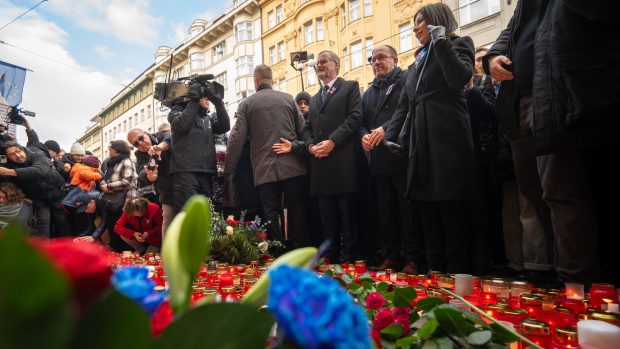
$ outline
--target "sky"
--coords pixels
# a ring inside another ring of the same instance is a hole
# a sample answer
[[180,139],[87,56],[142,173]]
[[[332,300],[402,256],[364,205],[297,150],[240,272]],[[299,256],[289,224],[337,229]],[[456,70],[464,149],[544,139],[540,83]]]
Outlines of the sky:
[[[109,103],[110,99],[154,62],[154,54],[159,46],[175,47],[185,39],[190,25],[197,17],[207,20],[214,19],[233,5],[231,0],[212,1],[182,0],[171,1],[161,0],[48,0],[0,31],[0,40],[8,44],[0,44],[0,60],[29,69],[26,75],[21,108],[36,112],[36,117],[27,119],[43,143],[50,139],[58,141],[62,148],[69,150],[73,142],[80,137],[91,123],[90,119]],[[0,0],[0,28],[41,1],[39,0]],[[25,144],[26,138],[23,127],[18,126],[18,142]]]

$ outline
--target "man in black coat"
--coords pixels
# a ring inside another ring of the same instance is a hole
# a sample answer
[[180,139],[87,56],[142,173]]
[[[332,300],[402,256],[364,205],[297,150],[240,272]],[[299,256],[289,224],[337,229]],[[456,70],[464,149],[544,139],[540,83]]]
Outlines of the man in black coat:
[[23,191],[25,195],[33,201],[36,222],[32,232],[38,237],[50,238],[50,220],[53,213],[56,222],[58,235],[65,235],[69,233],[64,214],[59,205],[63,197],[62,189],[64,182],[61,176],[53,167],[51,162],[43,152],[30,150],[14,142],[6,142],[2,149],[2,154],[6,156],[7,162],[0,167],[0,179],[5,180],[11,180]]
[[[174,215],[172,183],[172,179],[170,176],[170,159],[171,155],[170,146],[172,136],[170,132],[160,131],[152,135],[138,128],[134,128],[128,132],[127,141],[137,149],[134,153],[136,157],[136,169],[138,172],[138,190],[140,194],[142,188],[147,188],[155,183],[156,189],[156,194],[158,194],[157,203],[161,204],[163,215],[162,232],[164,234]],[[154,167],[151,163],[151,159],[155,161]]]
[[[359,179],[356,161],[356,143],[358,131],[361,124],[361,102],[358,82],[338,78],[339,58],[333,51],[323,51],[318,54],[316,68],[318,78],[324,83],[321,91],[312,97],[305,132],[306,145],[312,156],[310,193],[318,197],[320,213],[324,228],[324,238],[332,240],[332,247],[326,256],[332,261],[353,262],[357,256],[358,223],[355,213],[355,194],[359,189]],[[339,255],[340,240],[343,247]]]
[[[620,123],[617,117],[617,110],[620,105],[620,50],[620,40],[612,35],[601,35],[614,31],[615,21],[603,2],[596,4],[574,1],[540,0],[536,1],[520,1],[510,22],[483,60],[485,70],[502,83],[496,105],[497,112],[504,129],[509,131],[515,141],[527,142],[531,153],[538,154],[532,174],[542,185],[542,196],[550,209],[555,243],[555,269],[562,278],[588,284],[599,279],[600,270],[597,252],[598,220],[606,220],[606,229],[616,230],[615,218],[602,217],[602,212],[609,210],[608,203],[595,208],[592,201],[598,195],[608,195],[611,202],[617,202],[618,180],[609,176],[608,169],[597,166],[605,165],[607,154],[618,152]],[[585,148],[601,157],[589,165]],[[518,178],[520,164],[515,156],[515,166]],[[595,47],[600,54],[593,56],[591,47]],[[604,88],[596,89],[593,83],[600,84]],[[615,245],[610,241],[605,241],[607,245]],[[618,206],[610,211],[618,212]]]
[[415,275],[420,272],[418,264],[425,262],[424,241],[415,209],[405,201],[404,195],[406,183],[407,160],[403,156],[389,152],[382,142],[391,119],[398,105],[399,98],[406,81],[407,73],[397,66],[398,60],[396,49],[388,45],[382,45],[373,50],[370,60],[375,76],[372,84],[362,97],[362,105],[363,121],[360,129],[361,145],[367,155],[371,176],[373,199],[372,210],[378,217],[378,225],[381,236],[375,236],[375,240],[383,237],[385,248],[385,259],[378,269],[383,270],[389,268],[398,270],[402,268],[402,272]]
[[[173,204],[175,212],[179,212],[190,197],[196,194],[201,194],[212,197],[212,177],[217,174],[217,167],[214,134],[224,134],[230,130],[230,120],[222,100],[213,96],[202,96],[201,85],[195,84],[190,87],[190,101],[185,105],[173,106],[168,118],[172,131],[172,155],[170,167],[170,172],[173,182]],[[210,101],[216,107],[216,113],[209,114]]]

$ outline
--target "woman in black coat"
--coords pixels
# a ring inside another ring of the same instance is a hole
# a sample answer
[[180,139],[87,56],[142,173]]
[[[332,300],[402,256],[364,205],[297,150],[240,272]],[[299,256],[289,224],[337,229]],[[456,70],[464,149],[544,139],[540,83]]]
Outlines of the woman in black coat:
[[407,110],[412,118],[409,128],[409,143],[406,199],[415,201],[419,209],[426,238],[427,256],[430,269],[454,273],[470,271],[471,250],[467,230],[467,203],[471,196],[475,163],[470,124],[464,90],[473,73],[474,49],[473,41],[468,37],[459,37],[453,34],[458,25],[450,9],[444,4],[430,4],[421,8],[414,17],[415,22],[414,33],[423,46],[416,53],[416,62],[409,67],[410,72],[396,112],[393,117],[386,138],[395,141],[404,124]]

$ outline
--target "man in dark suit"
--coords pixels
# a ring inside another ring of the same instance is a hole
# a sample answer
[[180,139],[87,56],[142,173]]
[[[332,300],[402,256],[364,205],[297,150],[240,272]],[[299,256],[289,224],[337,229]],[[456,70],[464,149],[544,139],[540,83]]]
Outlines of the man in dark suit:
[[[321,51],[318,56],[316,67],[317,75],[323,84],[322,89],[310,100],[310,111],[306,123],[305,136],[307,148],[313,156],[311,164],[311,195],[318,196],[320,214],[324,229],[324,238],[332,240],[333,245],[326,256],[332,261],[352,262],[357,256],[358,223],[355,213],[355,194],[359,189],[359,179],[356,161],[356,142],[361,120],[361,102],[358,83],[338,78],[339,58],[333,51]],[[342,240],[342,247],[339,255],[338,251]]]
[[245,142],[249,138],[251,152],[250,156],[253,170],[254,184],[258,192],[265,218],[270,221],[268,234],[271,239],[283,240],[283,236],[279,223],[279,214],[282,209],[282,199],[283,195],[287,206],[289,221],[289,239],[300,245],[308,245],[305,232],[306,222],[304,199],[304,188],[306,168],[302,155],[305,151],[303,143],[296,141],[303,131],[303,118],[292,96],[272,89],[272,72],[270,67],[260,64],[254,70],[254,79],[257,92],[242,102],[237,111],[237,120],[231,132],[227,150],[226,165],[226,174],[234,174]]
[[372,84],[362,97],[363,124],[360,129],[361,145],[368,157],[371,177],[373,198],[372,211],[378,218],[379,236],[375,234],[373,242],[382,238],[385,246],[385,260],[378,268],[382,270],[390,268],[414,275],[419,273],[418,263],[424,263],[424,242],[419,221],[414,209],[404,199],[406,181],[407,159],[400,155],[390,153],[382,143],[389,123],[398,105],[399,97],[407,78],[407,72],[397,66],[398,60],[396,50],[387,44],[373,50],[370,60],[375,76]]

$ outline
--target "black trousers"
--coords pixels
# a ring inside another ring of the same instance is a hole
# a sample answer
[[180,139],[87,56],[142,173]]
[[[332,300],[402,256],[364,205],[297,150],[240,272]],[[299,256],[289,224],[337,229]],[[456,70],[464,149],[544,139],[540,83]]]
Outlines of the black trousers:
[[264,218],[270,221],[269,226],[268,235],[269,239],[284,240],[284,235],[280,225],[280,213],[283,207],[283,199],[288,212],[288,240],[292,240],[297,246],[307,246],[311,245],[306,232],[307,222],[306,215],[304,186],[305,180],[304,176],[298,176],[284,180],[262,184],[256,187],[262,205]]
[[470,265],[472,256],[471,250],[470,237],[468,233],[468,227],[467,212],[465,201],[442,201],[432,202],[416,201],[422,219],[422,223],[426,241],[426,250],[429,269],[451,273],[470,273],[471,269]]
[[173,205],[175,213],[179,213],[189,198],[194,195],[201,194],[207,196],[210,200],[212,197],[212,175],[207,173],[195,172],[180,172],[172,174],[173,190]]
[[119,234],[117,234],[114,230],[116,223],[120,218],[123,212],[120,209],[117,211],[106,210],[107,218],[107,229],[109,236],[110,240],[109,244],[111,249],[119,253],[125,251],[133,251],[133,247],[132,247],[123,241]]
[[321,219],[323,223],[324,238],[332,240],[332,245],[327,253],[327,257],[333,262],[354,262],[357,256],[357,243],[359,232],[358,221],[355,212],[355,203],[356,193],[340,193],[342,194],[324,195],[318,196],[319,208]]
[[386,251],[385,258],[392,259],[402,259],[419,263],[425,263],[425,253],[424,238],[418,212],[415,208],[406,202],[404,195],[406,184],[406,174],[385,175],[377,175],[372,177],[373,190],[375,199],[374,202],[375,206],[374,210],[378,218],[378,227],[377,233],[383,236],[376,236],[376,239],[384,239]]

